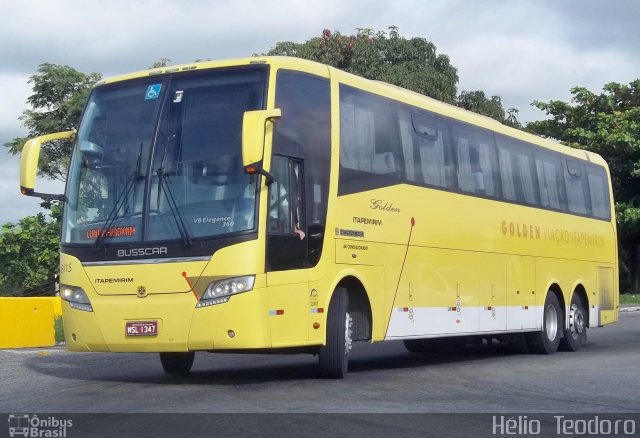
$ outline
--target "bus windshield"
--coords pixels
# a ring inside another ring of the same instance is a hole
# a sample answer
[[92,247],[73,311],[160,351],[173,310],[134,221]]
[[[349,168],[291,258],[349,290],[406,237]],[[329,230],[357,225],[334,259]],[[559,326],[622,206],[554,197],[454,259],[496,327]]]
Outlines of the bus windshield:
[[80,126],[70,167],[64,218],[63,243],[104,245],[108,242],[160,241],[181,240],[188,245],[193,240],[255,229],[257,178],[244,172],[241,160],[241,133],[244,112],[264,108],[267,68],[252,67],[158,76],[97,87],[90,97]]

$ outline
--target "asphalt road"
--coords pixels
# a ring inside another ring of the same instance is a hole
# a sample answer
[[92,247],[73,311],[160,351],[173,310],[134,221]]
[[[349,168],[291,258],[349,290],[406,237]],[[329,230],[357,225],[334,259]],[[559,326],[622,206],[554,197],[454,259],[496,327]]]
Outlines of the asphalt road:
[[[589,331],[589,341],[581,351],[573,353],[561,352],[548,356],[521,354],[501,345],[469,347],[456,354],[415,355],[407,352],[401,342],[357,346],[352,353],[348,377],[343,380],[322,380],[316,376],[316,358],[309,355],[241,355],[198,353],[191,376],[178,378],[164,375],[157,354],[71,353],[61,348],[0,351],[0,412],[93,413],[366,413],[490,413],[499,414],[522,413],[640,413],[640,312],[622,313],[619,323]],[[441,436],[469,436],[455,433]]]

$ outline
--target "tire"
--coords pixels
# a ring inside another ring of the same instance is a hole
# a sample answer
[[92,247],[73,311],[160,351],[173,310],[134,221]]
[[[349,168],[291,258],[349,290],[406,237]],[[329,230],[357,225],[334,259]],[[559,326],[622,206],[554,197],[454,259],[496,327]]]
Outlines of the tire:
[[564,330],[564,335],[559,348],[564,351],[577,351],[581,349],[586,340],[587,335],[586,318],[586,307],[582,300],[575,292],[572,297],[568,315],[567,317],[568,321],[567,327]]
[[352,320],[348,312],[348,295],[346,289],[342,288],[335,291],[330,301],[327,322],[326,345],[319,348],[319,368],[321,376],[325,378],[341,379],[346,376],[348,368],[348,354],[351,347]]
[[187,375],[190,371],[194,361],[195,352],[167,352],[163,353],[160,353],[160,358],[163,369],[166,373],[174,375]]
[[532,353],[539,354],[554,354],[558,349],[559,344],[562,337],[564,322],[563,313],[557,297],[553,291],[548,291],[543,310],[543,322],[541,331],[528,334],[527,339],[529,347]]

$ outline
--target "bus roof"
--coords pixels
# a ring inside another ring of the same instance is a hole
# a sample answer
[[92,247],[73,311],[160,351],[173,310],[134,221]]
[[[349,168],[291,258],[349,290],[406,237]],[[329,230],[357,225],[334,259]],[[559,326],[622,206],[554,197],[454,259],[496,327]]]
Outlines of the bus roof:
[[486,116],[478,114],[395,85],[380,81],[367,79],[317,62],[294,57],[280,56],[261,56],[214,61],[199,61],[187,64],[174,65],[148,69],[107,78],[98,82],[96,86],[145,77],[166,74],[246,65],[257,64],[268,64],[277,68],[284,68],[304,71],[326,77],[330,76],[345,84],[354,86],[411,105],[503,134],[526,142],[535,144],[580,159],[594,162],[608,167],[605,161],[599,154],[588,151],[569,147],[552,140],[543,138],[505,125],[496,120]]

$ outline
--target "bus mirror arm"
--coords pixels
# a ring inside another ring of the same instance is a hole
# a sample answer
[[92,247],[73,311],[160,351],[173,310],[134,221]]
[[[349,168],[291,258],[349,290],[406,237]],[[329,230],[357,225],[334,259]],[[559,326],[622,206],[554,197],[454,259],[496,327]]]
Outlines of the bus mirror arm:
[[266,185],[269,186],[274,182],[275,178],[272,174],[263,168],[261,164],[251,164],[244,167],[246,173],[251,174],[258,174],[264,176]]
[[46,201],[55,201],[66,202],[67,198],[64,194],[50,194],[31,191],[22,187],[21,188],[21,193],[26,196],[37,197]]

